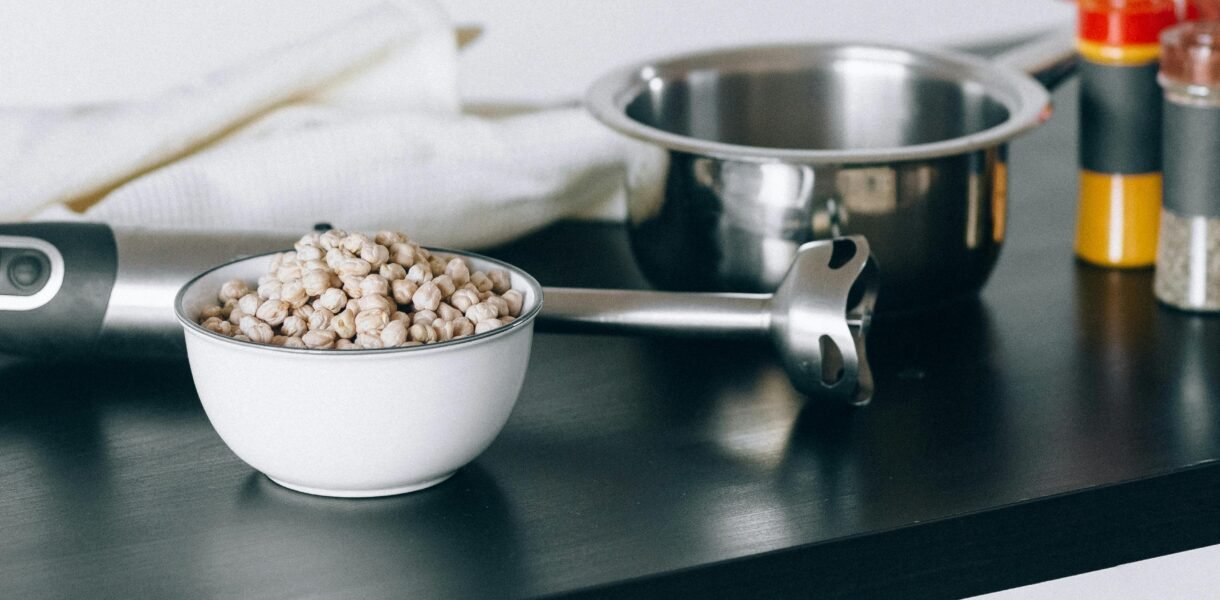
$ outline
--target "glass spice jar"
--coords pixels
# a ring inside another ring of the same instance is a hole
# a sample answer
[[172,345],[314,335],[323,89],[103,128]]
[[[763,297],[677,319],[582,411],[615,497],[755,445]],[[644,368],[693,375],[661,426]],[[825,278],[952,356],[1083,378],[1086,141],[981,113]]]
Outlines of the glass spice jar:
[[1199,21],[1181,24],[1165,30],[1161,36],[1162,58],[1158,80],[1163,90],[1163,198],[1154,288],[1157,298],[1168,305],[1192,311],[1220,311],[1220,21]]

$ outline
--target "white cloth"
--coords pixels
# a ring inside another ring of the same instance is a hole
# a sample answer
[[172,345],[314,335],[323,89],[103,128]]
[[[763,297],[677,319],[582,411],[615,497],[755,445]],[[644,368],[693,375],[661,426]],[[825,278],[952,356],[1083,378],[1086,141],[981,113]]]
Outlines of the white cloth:
[[[501,242],[590,207],[621,200],[627,185],[657,188],[656,173],[635,167],[650,164],[654,152],[614,134],[575,108],[548,109],[498,120],[461,114],[457,92],[457,51],[453,28],[436,5],[417,2],[384,5],[310,39],[244,61],[198,81],[186,82],[150,99],[103,106],[64,109],[0,108],[0,220],[78,218],[120,225],[200,229],[305,230],[320,220],[351,230],[402,229],[425,243],[475,248]],[[68,208],[93,203],[82,215]]]

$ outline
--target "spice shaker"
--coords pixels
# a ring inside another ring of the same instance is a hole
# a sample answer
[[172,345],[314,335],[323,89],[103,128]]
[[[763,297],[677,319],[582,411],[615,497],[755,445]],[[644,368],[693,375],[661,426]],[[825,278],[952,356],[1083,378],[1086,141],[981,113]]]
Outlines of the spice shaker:
[[1163,51],[1159,82],[1163,90],[1164,205],[1162,212],[1154,287],[1157,298],[1166,304],[1187,310],[1220,311],[1220,21],[1185,22],[1167,30],[1160,36]]
[[1162,188],[1161,159],[1161,93],[1156,81],[1160,49],[1158,33],[1179,21],[1175,0],[1079,0],[1078,43],[1080,82],[1080,186],[1075,250],[1078,257],[1090,263],[1111,267],[1144,267],[1154,264]]

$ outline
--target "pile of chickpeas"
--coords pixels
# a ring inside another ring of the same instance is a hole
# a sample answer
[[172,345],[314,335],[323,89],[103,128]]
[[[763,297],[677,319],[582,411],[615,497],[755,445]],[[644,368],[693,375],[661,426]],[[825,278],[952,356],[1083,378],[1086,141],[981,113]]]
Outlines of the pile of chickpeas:
[[208,330],[240,340],[293,348],[334,349],[377,349],[442,342],[490,331],[510,323],[521,314],[524,296],[512,287],[509,273],[503,270],[473,271],[463,258],[433,254],[400,232],[382,231],[372,237],[335,229],[305,235],[294,246],[295,251],[273,255],[267,274],[259,278],[256,289],[238,279],[227,281],[218,292],[218,304],[202,310],[198,322]]

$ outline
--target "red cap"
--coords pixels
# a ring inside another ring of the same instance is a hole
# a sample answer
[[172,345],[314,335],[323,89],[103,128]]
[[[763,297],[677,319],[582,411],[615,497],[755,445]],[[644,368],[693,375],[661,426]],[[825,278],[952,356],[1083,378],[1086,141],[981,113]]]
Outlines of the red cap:
[[1220,84],[1220,22],[1211,21],[1181,23],[1164,31],[1161,37],[1161,74],[1166,78],[1179,82],[1192,85],[1215,86]]
[[1220,0],[1191,0],[1191,4],[1190,8],[1194,9],[1197,17],[1203,20],[1220,20]]
[[[1081,40],[1111,45],[1156,44],[1161,31],[1178,22],[1175,0],[1079,0],[1079,25],[1078,34]],[[1193,7],[1188,2],[1188,11]]]

